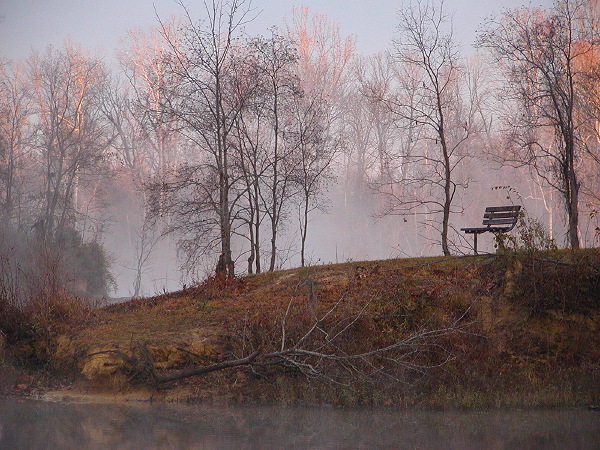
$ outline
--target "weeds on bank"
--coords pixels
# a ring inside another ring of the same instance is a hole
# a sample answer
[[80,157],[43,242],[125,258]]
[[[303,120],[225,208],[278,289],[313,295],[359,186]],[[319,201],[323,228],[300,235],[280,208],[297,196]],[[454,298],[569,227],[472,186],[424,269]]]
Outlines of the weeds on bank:
[[[349,352],[384,346],[423,327],[439,328],[461,317],[473,324],[468,331],[442,337],[435,344],[453,354],[424,352],[411,362],[428,369],[422,373],[398,372],[395,380],[382,376],[375,380],[336,384],[304,378],[292,369],[258,371],[247,368],[215,374],[182,384],[199,398],[222,397],[278,403],[327,403],[341,405],[464,407],[501,406],[537,404],[576,404],[588,398],[598,380],[597,364],[592,361],[597,345],[589,340],[586,322],[576,322],[588,312],[598,312],[600,251],[510,252],[478,258],[444,258],[356,263],[332,266],[323,266],[250,276],[232,280],[210,279],[186,291],[109,307],[99,311],[95,325],[86,327],[77,339],[87,345],[120,345],[122,351],[135,339],[148,340],[150,351],[154,345],[176,346],[192,333],[211,333],[215,351],[208,362],[246,355],[254,349],[280,349],[282,340],[282,321],[285,317],[285,345],[294,346],[315,320],[333,308],[333,312],[319,325],[325,331],[349,317],[356,317],[367,304],[369,308],[353,323],[340,344]],[[64,300],[34,313],[37,335],[50,338],[61,326],[52,321],[76,323],[78,317],[85,321],[91,314]],[[575,389],[586,378],[590,380],[587,388]],[[340,307],[332,308],[341,299]]]

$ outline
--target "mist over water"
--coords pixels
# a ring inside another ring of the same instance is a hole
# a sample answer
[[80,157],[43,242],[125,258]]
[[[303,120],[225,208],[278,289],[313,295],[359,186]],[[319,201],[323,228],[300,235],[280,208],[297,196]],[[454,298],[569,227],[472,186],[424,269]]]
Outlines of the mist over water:
[[179,407],[160,405],[63,404],[0,398],[0,447],[15,449],[48,448],[206,448],[432,448],[594,448],[600,440],[600,413],[584,410],[556,410],[468,412],[436,412],[380,410],[341,410],[330,408],[277,407]]

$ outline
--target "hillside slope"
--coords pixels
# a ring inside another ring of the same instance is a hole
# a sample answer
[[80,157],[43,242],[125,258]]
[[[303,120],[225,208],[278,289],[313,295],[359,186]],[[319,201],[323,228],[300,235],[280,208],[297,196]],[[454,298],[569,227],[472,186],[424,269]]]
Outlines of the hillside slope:
[[[28,343],[30,354],[48,354],[46,367],[77,380],[73,389],[82,391],[145,392],[157,399],[182,401],[295,403],[353,405],[388,405],[442,407],[552,406],[600,404],[600,254],[599,250],[545,254],[388,260],[304,268],[224,280],[212,279],[184,291],[100,308],[83,323],[57,326],[46,340]],[[168,377],[215,364],[249,357],[246,364],[168,382]]]

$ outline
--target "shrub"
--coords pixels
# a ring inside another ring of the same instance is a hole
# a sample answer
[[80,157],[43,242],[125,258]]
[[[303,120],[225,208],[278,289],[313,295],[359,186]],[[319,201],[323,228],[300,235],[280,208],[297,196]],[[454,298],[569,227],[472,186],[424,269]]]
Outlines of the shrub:
[[112,280],[108,267],[107,259],[101,246],[96,242],[84,243],[79,234],[73,230],[67,230],[59,235],[54,242],[43,241],[24,232],[7,229],[0,231],[0,329],[6,336],[9,342],[30,338],[49,340],[56,328],[66,323],[70,324],[88,318],[91,310],[86,297],[105,296]]
[[536,218],[530,216],[524,211],[522,211],[515,227],[515,233],[511,234],[495,234],[495,246],[499,252],[532,252],[551,251],[558,250],[554,240],[550,235],[543,224]]
[[68,277],[68,290],[77,295],[94,298],[96,299],[108,296],[108,292],[112,289],[115,283],[110,271],[108,258],[101,244],[96,241],[84,242],[79,233],[75,230],[67,228],[58,235],[56,241],[56,254],[64,260],[64,269]]

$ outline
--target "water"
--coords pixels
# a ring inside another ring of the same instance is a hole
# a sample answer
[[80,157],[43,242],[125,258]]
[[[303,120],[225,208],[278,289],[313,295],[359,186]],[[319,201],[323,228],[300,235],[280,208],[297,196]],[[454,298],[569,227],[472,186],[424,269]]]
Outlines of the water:
[[493,411],[483,412],[437,412],[381,410],[342,410],[330,408],[270,407],[186,407],[150,404],[70,404],[11,399],[0,399],[0,449],[109,449],[257,449],[274,448],[297,449],[367,449],[390,448],[451,449],[557,448],[572,449],[600,449],[600,413],[584,410]]

